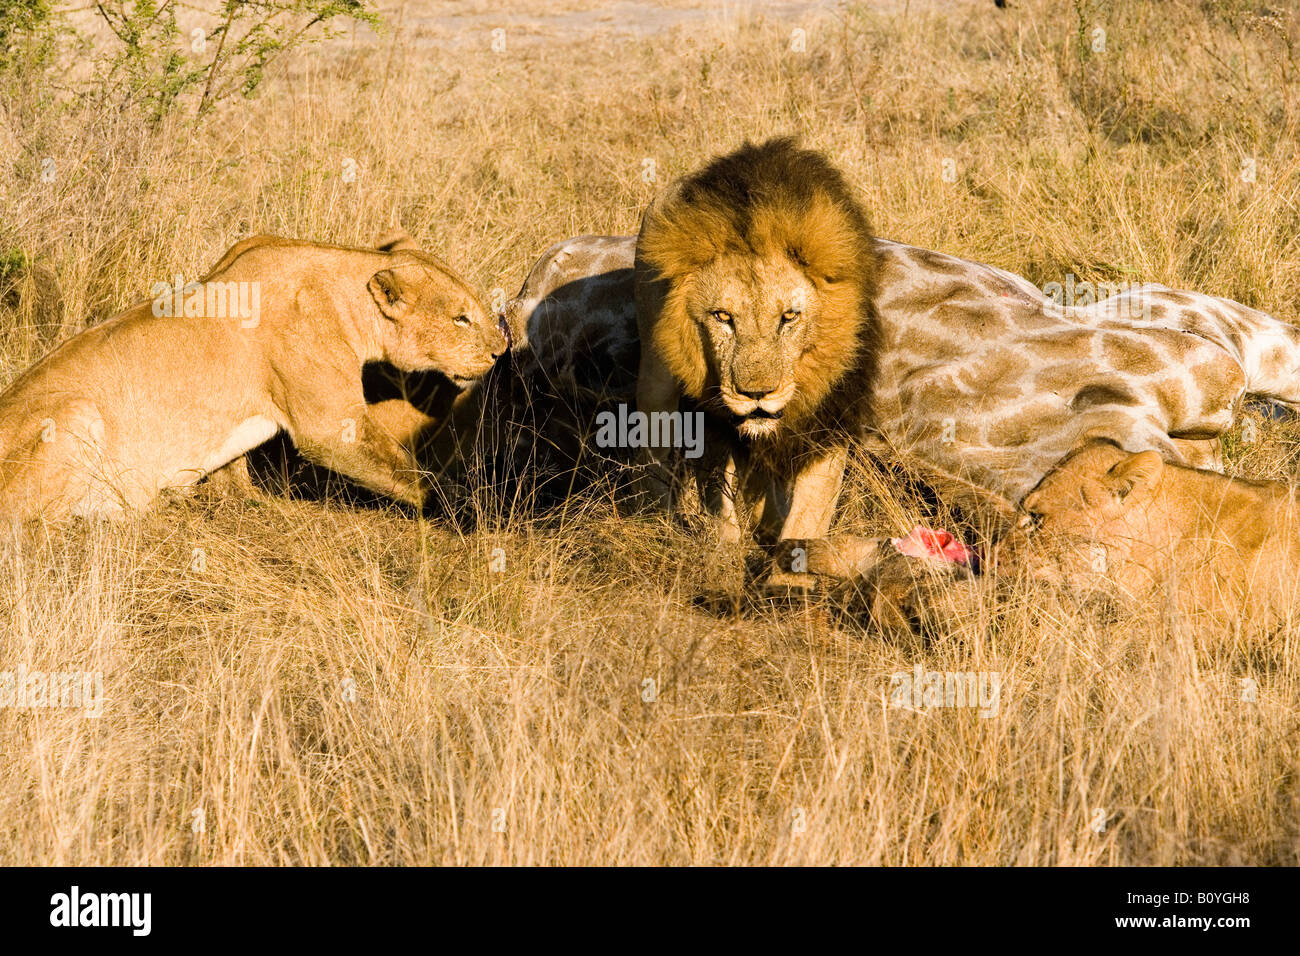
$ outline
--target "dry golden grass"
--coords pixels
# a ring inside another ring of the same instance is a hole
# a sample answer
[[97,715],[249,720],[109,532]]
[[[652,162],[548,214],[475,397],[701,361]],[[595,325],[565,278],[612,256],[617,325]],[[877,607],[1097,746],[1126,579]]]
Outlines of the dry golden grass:
[[[77,864],[660,863],[1112,864],[1295,863],[1300,859],[1300,621],[1271,635],[1209,632],[1150,607],[1105,610],[1019,589],[953,611],[953,626],[927,643],[891,643],[826,609],[699,601],[702,595],[743,595],[743,559],[657,520],[621,518],[594,492],[543,518],[512,508],[468,532],[387,510],[308,502],[182,501],[125,526],[34,527],[0,541],[0,669],[102,670],[107,699],[97,720],[73,710],[0,708],[0,862]],[[36,261],[1,311],[5,382],[55,342],[112,313],[177,272],[193,278],[235,240],[258,231],[360,244],[399,222],[486,290],[516,288],[536,254],[556,239],[586,232],[630,232],[655,186],[642,181],[643,158],[655,159],[660,183],[739,141],[792,130],[830,153],[861,188],[881,234],[996,264],[1044,282],[1063,277],[1156,281],[1228,295],[1294,322],[1300,277],[1300,84],[1284,40],[1300,38],[1300,23],[1214,18],[1195,3],[1021,1],[1013,13],[985,4],[887,4],[789,21],[742,15],[648,36],[543,37],[492,55],[487,35],[433,43],[412,0],[400,32],[340,41],[296,60],[252,101],[228,104],[196,133],[177,118],[152,131],[130,112],[38,109],[17,90],[0,105],[0,251],[20,248]],[[996,717],[952,707],[913,712],[888,706],[891,673],[996,670],[1004,684]],[[913,520],[946,521],[859,462],[841,523],[848,531],[897,534]],[[1294,475],[1295,427],[1262,421],[1257,442],[1229,441],[1233,468],[1258,476]],[[1095,25],[1107,30],[1105,54],[1081,55]],[[807,53],[789,52],[792,26],[808,27]],[[40,182],[42,158],[57,161],[55,182]],[[1255,159],[1256,182],[1241,179],[1243,159]],[[954,159],[957,182],[944,182],[942,159]]]

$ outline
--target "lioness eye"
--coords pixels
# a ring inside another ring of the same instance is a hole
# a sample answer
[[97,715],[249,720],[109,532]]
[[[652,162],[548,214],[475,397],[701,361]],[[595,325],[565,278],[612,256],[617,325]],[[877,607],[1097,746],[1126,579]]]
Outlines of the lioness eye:
[[462,314],[454,317],[453,322],[459,326],[466,326],[470,325],[470,318],[466,315]]
[[724,310],[715,310],[710,313],[716,320],[724,324],[730,325],[733,320],[732,314]]
[[1018,523],[1021,528],[1030,530],[1035,529],[1041,524],[1043,517],[1041,513],[1030,511],[1023,514]]
[[791,308],[785,311],[782,316],[782,323],[789,323],[794,321],[799,318],[802,314],[800,310]]

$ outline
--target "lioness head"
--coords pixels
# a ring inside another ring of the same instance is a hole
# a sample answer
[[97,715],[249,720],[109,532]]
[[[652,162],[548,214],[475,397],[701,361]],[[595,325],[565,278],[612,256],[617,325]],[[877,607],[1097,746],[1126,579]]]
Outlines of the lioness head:
[[[660,291],[648,315],[639,314],[643,337],[690,396],[732,416],[742,437],[763,439],[801,428],[852,368],[861,368],[865,352],[874,355],[878,329],[873,300],[878,266],[867,219],[843,176],[819,153],[798,148],[791,138],[744,146],[676,183],[646,211],[638,241],[638,283],[653,283]],[[869,390],[870,381],[853,383],[862,394]]]
[[380,329],[385,360],[403,371],[437,370],[461,386],[486,374],[509,344],[497,320],[489,315],[469,287],[433,256],[405,247],[391,254],[391,264],[373,274],[366,286],[385,321]]
[[1023,500],[1020,529],[1024,537],[1023,556],[1034,576],[1061,583],[1082,585],[1102,577],[1120,581],[1136,544],[1154,542],[1152,497],[1165,465],[1155,450],[1130,454],[1109,441],[1094,441],[1065,457]]

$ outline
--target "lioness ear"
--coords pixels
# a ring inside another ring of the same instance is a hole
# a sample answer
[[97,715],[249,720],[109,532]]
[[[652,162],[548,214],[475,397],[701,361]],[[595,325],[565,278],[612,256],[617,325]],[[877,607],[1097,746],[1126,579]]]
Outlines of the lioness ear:
[[406,232],[399,228],[399,229],[383,234],[376,240],[375,245],[376,249],[381,252],[392,252],[402,250],[419,250],[420,248],[416,241]]
[[1107,473],[1107,481],[1117,497],[1122,499],[1137,488],[1154,484],[1158,478],[1164,465],[1163,460],[1157,452],[1149,450],[1129,456],[1111,467]]
[[397,319],[405,313],[407,307],[399,280],[392,270],[383,270],[374,274],[368,282],[367,287],[381,311],[390,319]]

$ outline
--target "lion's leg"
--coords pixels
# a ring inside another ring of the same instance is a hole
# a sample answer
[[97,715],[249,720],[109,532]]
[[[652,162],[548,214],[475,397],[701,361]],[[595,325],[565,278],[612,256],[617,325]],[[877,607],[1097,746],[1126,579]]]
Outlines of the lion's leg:
[[842,485],[847,461],[847,446],[836,446],[825,451],[802,469],[795,477],[790,498],[790,507],[779,536],[783,539],[824,537],[829,530]]
[[737,543],[742,539],[742,530],[739,518],[736,499],[739,493],[739,484],[738,465],[734,452],[729,452],[722,466],[717,509],[717,525],[719,536],[724,542]]
[[[699,508],[701,516],[724,544],[737,544],[744,539],[748,508],[752,502],[747,481],[752,468],[747,451],[732,432],[706,418],[700,457],[686,459],[686,465],[699,491]],[[684,516],[689,511],[684,501],[678,501],[673,504]]]
[[741,488],[744,472],[742,456],[733,448],[727,448],[720,454],[715,454],[698,463],[691,463],[694,469],[694,483],[698,490],[698,508],[693,510],[688,502],[689,495],[680,496],[673,504],[681,516],[703,519],[722,543],[737,544],[744,538],[741,510],[743,501]]
[[790,489],[765,469],[756,466],[747,477],[745,488],[746,497],[754,500],[755,504],[751,514],[755,524],[755,536],[759,543],[766,547],[774,544],[780,539],[790,507]]
[[130,474],[105,451],[105,423],[93,401],[70,400],[52,416],[33,423],[25,440],[7,452],[0,466],[3,484],[0,488],[0,513],[14,520],[40,515],[57,521],[72,515],[94,518],[122,518],[128,508],[145,508],[155,493],[148,483],[130,482]]
[[[390,438],[405,451],[414,450],[421,431],[432,419],[402,399],[390,399],[367,405],[365,415],[365,428]],[[252,477],[247,455],[242,455],[204,476],[203,486],[210,494],[262,500],[266,497]],[[363,427],[358,423],[353,429],[359,433]],[[372,488],[386,494],[382,488]],[[381,448],[381,456],[388,453]],[[346,430],[340,428],[340,435]],[[325,464],[317,460],[316,464]]]
[[74,477],[66,462],[52,461],[47,443],[39,438],[6,450],[0,463],[3,480],[0,484],[0,515],[10,521],[21,521],[41,513],[52,519],[65,518],[71,511],[69,499],[70,486]]
[[[829,447],[801,469],[794,478],[789,495],[789,503],[779,535],[779,542],[823,538],[827,536],[842,486],[847,459],[847,445]],[[768,585],[778,587],[813,588],[816,579],[808,573],[806,564],[792,564],[788,567],[782,567],[779,557],[767,580]]]
[[429,490],[428,484],[404,446],[362,409],[350,417],[342,417],[331,425],[324,422],[311,422],[305,427],[290,427],[290,437],[304,458],[347,477],[373,491],[417,507],[423,507]]
[[434,423],[434,419],[404,399],[389,399],[368,405],[366,412],[367,420],[373,423],[376,428],[402,448],[409,456],[414,456],[421,445],[422,436]]

